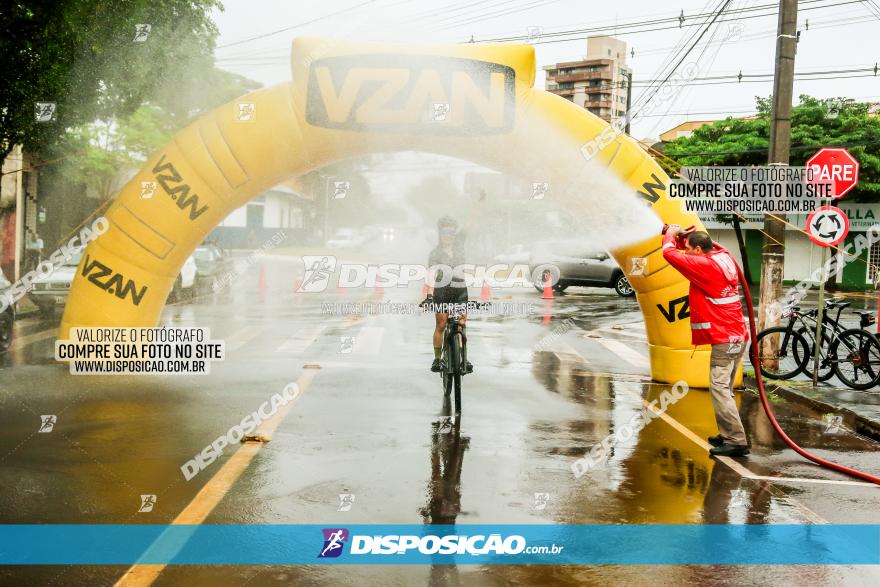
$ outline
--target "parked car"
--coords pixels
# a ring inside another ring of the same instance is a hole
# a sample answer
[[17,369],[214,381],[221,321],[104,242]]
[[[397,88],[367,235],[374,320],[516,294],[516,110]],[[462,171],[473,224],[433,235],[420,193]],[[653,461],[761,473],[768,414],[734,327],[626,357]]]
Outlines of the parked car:
[[203,244],[195,249],[192,255],[196,266],[196,291],[202,291],[209,292],[212,284],[216,279],[221,279],[227,272],[231,270],[231,261],[226,253],[214,244]]
[[[11,344],[13,333],[13,328],[15,317],[15,308],[14,304],[9,304],[7,308],[0,315],[0,353],[5,353],[9,348]],[[0,271],[0,295],[5,295],[7,291],[12,285]]]
[[73,255],[48,275],[38,274],[28,295],[29,300],[34,303],[42,315],[51,317],[54,313],[56,308],[63,306],[66,302],[70,287],[75,275],[77,267],[83,255],[83,251]]
[[334,234],[327,242],[327,246],[332,249],[350,248],[357,246],[360,242],[359,234],[353,229],[338,229]]
[[192,298],[194,294],[197,274],[197,265],[192,253],[184,263],[174,283],[171,291],[169,295],[169,301],[177,301]]
[[510,265],[527,264],[529,263],[531,253],[527,250],[523,244],[514,244],[508,252],[497,255],[492,259],[497,263],[502,263]]
[[[570,286],[588,286],[613,288],[619,296],[628,297],[635,296],[634,291],[623,272],[606,251],[590,251],[588,247],[576,241],[549,241],[537,244],[529,259],[530,274],[534,276],[540,265],[547,265],[555,291],[561,292]],[[543,291],[544,285],[539,277],[533,285],[539,291]]]

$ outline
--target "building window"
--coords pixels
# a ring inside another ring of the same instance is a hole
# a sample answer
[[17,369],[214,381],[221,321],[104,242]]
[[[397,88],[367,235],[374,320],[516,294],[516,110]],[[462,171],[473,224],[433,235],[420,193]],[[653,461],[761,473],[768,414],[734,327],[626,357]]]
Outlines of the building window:
[[868,265],[866,279],[866,283],[870,284],[874,283],[875,276],[880,270],[880,242],[876,242],[871,245],[868,256]]

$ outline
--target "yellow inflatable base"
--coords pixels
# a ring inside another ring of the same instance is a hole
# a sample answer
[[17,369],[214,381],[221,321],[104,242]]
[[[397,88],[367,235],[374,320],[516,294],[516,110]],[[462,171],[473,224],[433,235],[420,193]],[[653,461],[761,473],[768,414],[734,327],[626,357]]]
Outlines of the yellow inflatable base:
[[[649,344],[650,366],[653,380],[660,382],[673,384],[684,379],[689,388],[709,388],[710,348],[706,346],[698,346],[695,352],[693,349],[684,350]],[[739,388],[742,384],[742,362],[737,369],[734,386]]]

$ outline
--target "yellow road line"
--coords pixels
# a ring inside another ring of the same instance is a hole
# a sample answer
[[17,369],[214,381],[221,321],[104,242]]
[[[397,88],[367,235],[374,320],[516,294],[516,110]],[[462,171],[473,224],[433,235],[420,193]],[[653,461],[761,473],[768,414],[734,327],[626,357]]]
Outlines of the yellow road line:
[[[774,482],[794,482],[803,483],[820,482],[825,484],[848,485],[873,485],[873,484],[843,480],[821,480],[794,478],[782,478],[757,475],[730,457],[714,457],[745,478],[752,480],[760,480]],[[604,344],[608,339],[594,339],[632,365],[638,367],[643,367],[646,359],[625,345],[616,341],[609,341],[617,344]],[[706,450],[710,448],[707,442],[689,429],[666,413],[657,415],[686,438]],[[788,496],[780,496],[797,508],[813,523],[827,524],[829,522],[795,498]],[[657,413],[641,395],[623,385],[622,388],[629,394],[636,398],[647,408]],[[564,341],[560,341],[567,352],[576,356],[583,362],[589,364],[579,352]]]
[[[778,477],[757,475],[731,457],[715,457],[744,477],[755,480],[765,480],[777,482],[789,482],[861,486],[877,488],[876,484],[862,481],[821,479],[809,478]],[[595,339],[601,344],[634,366],[644,366],[644,359],[637,353],[625,345],[617,341],[606,339]],[[659,416],[685,436],[702,447],[708,449],[709,444],[680,423],[664,413]]]
[[[190,525],[201,524],[229,491],[262,447],[264,443],[251,442],[242,444],[205,485],[177,517],[172,521],[172,525]],[[294,399],[278,409],[274,415],[259,426],[254,433],[269,438],[300,398],[316,375],[316,369],[306,368],[296,382],[299,390]],[[115,584],[116,587],[145,587],[151,585],[165,568],[166,564],[140,564],[134,563]]]
[[54,337],[58,330],[57,328],[54,328],[20,337],[15,337],[12,343],[12,349],[19,349],[32,343],[42,340]]
[[263,327],[248,325],[225,337],[225,347],[227,352],[237,350],[252,340],[263,331]]

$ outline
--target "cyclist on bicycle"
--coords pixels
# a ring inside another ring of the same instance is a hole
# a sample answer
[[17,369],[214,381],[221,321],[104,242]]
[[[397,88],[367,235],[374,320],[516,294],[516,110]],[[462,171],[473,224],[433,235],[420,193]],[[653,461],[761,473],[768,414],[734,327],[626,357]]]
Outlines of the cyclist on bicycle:
[[[427,283],[427,298],[422,302],[421,306],[433,306],[435,311],[435,329],[433,336],[434,359],[431,366],[431,372],[440,372],[441,368],[440,358],[444,331],[447,323],[449,304],[468,304],[468,291],[462,271],[464,263],[464,245],[465,233],[459,229],[457,221],[450,216],[443,216],[438,222],[439,243],[429,254]],[[467,317],[466,311],[461,311],[459,321],[461,326],[462,338],[466,343],[465,325]],[[466,373],[473,372],[473,366],[470,361],[466,361],[465,368]]]

